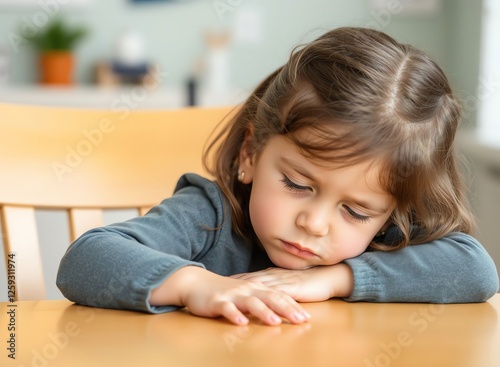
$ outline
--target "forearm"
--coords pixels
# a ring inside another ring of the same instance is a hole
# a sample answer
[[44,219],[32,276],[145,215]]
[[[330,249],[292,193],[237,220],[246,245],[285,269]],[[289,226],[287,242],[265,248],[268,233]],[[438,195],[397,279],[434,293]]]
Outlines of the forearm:
[[329,294],[328,298],[345,298],[351,296],[354,285],[354,280],[353,273],[350,267],[343,263],[334,265],[317,267],[306,271],[313,271],[317,272],[316,276],[320,277],[318,283],[327,287]]
[[491,297],[498,289],[498,276],[493,262],[482,246],[473,238],[463,234],[457,233],[426,244],[410,246],[399,251],[391,252],[367,252],[355,258],[344,261],[352,268],[354,276],[354,286],[352,295],[345,300],[352,301],[397,302],[462,303],[467,302],[482,302]]
[[171,311],[179,308],[174,306],[156,307],[151,307],[147,301],[150,290],[156,287],[178,269],[188,265],[199,264],[178,257],[162,253],[138,244],[134,241],[115,235],[107,233],[103,230],[99,229],[85,235],[75,242],[64,256],[61,262],[57,278],[57,284],[64,296],[70,300],[79,304],[97,307],[135,310],[155,313]]
[[150,306],[178,306],[182,307],[186,306],[186,297],[193,284],[198,282],[205,277],[211,276],[208,271],[202,268],[194,266],[186,266],[174,272],[157,287],[152,290],[149,299]]

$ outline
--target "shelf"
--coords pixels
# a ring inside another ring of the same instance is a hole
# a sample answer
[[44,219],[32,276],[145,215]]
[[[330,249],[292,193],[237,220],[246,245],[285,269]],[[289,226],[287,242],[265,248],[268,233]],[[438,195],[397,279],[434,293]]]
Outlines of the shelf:
[[[136,86],[114,88],[89,86],[53,87],[39,86],[0,86],[0,103],[13,103],[67,107],[122,110],[127,109],[167,109],[184,107],[187,103],[187,90],[180,88],[160,88],[153,90],[149,90],[144,87]],[[235,105],[243,101],[247,96],[247,92],[240,89],[236,89],[223,93],[212,93],[200,89],[197,97],[199,106],[220,106]]]

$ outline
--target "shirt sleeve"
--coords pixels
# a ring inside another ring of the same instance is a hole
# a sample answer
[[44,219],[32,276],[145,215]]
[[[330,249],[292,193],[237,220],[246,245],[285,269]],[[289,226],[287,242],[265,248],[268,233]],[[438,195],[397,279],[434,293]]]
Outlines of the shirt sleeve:
[[352,295],[344,300],[351,301],[396,302],[464,303],[485,301],[494,295],[498,290],[499,284],[497,271],[494,262],[477,240],[472,237],[462,233],[454,233],[426,244],[408,246],[399,251],[389,252],[374,251],[364,253],[357,257],[345,261],[352,269],[354,276],[354,287]]
[[61,261],[57,278],[57,285],[65,297],[79,304],[107,308],[136,310],[154,313],[166,312],[179,308],[172,306],[156,307],[150,305],[148,301],[151,290],[158,286],[171,274],[182,267],[190,265],[204,267],[199,260],[216,243],[219,232],[215,228],[222,223],[221,205],[215,205],[213,200],[220,200],[220,195],[214,194],[212,200],[201,187],[189,186],[182,189],[170,198],[165,200],[145,215],[125,222],[91,230],[85,233],[71,245]]

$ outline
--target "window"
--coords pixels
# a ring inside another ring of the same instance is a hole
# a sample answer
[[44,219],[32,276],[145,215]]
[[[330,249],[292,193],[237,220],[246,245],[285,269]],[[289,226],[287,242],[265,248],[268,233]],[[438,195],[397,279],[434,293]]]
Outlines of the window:
[[496,0],[483,0],[483,13],[481,37],[480,68],[477,95],[479,105],[477,125],[478,129],[478,136],[481,141],[489,145],[500,147],[500,1]]

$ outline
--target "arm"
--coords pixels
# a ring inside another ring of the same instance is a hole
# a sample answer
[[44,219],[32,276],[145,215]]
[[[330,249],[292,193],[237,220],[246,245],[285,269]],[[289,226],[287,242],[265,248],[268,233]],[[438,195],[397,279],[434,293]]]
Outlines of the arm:
[[366,252],[355,258],[345,260],[352,270],[354,277],[354,287],[351,296],[345,299],[349,301],[398,302],[464,303],[469,302],[483,302],[490,298],[498,289],[498,275],[494,264],[491,258],[477,240],[470,236],[460,233],[453,233],[447,236],[427,244],[409,246],[399,251],[391,252]]
[[317,267],[304,270],[292,270],[272,268],[257,272],[237,275],[236,278],[258,281],[268,286],[282,290],[297,300],[307,302],[325,300],[332,297],[341,297],[348,301],[397,302],[461,303],[487,301],[498,289],[498,275],[493,261],[481,245],[473,237],[460,233],[455,233],[427,244],[409,246],[399,251],[389,252],[374,251],[365,253],[336,265]]
[[217,241],[217,231],[203,230],[202,226],[215,227],[222,216],[214,214],[216,210],[203,195],[197,195],[201,191],[190,186],[151,210],[147,215],[124,222],[88,231],[72,244],[61,261],[58,273],[57,284],[65,297],[80,304],[99,307],[137,310],[156,313],[169,311],[179,308],[172,305],[152,306],[147,302],[151,291],[176,271],[186,266],[206,267],[199,258],[204,251]]

